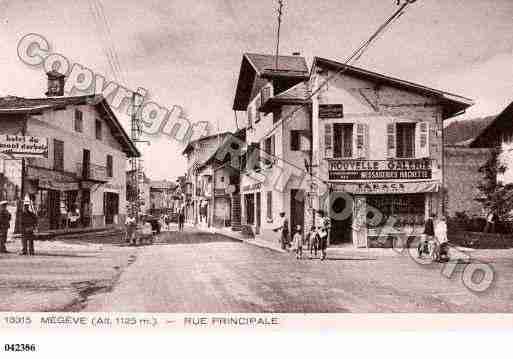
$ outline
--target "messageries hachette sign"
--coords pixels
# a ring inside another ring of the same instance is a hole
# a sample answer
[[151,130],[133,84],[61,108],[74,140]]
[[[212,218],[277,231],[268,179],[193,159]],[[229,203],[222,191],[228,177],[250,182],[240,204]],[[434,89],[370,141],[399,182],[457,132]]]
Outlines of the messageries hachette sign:
[[48,152],[48,139],[34,136],[5,135],[0,135],[0,152],[25,157],[46,157]]
[[360,180],[368,180],[372,181],[381,180],[398,180],[431,179],[432,175],[431,166],[431,161],[428,159],[413,159],[409,160],[329,160],[329,179],[333,181]]

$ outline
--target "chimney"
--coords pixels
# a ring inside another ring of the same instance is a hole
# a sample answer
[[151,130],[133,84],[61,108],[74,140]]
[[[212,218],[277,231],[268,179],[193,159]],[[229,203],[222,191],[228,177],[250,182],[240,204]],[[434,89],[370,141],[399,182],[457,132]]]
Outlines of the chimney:
[[295,56],[301,56],[301,53],[299,52],[293,52],[292,55]]
[[62,74],[54,70],[47,72],[48,83],[48,87],[47,92],[44,94],[49,97],[53,97],[64,96],[64,89],[65,75]]

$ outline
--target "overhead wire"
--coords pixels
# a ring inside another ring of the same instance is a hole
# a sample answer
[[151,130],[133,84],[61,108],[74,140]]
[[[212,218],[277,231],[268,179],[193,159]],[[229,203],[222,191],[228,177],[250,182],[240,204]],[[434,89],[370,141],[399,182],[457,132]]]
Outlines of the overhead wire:
[[[381,35],[398,19],[404,14],[406,7],[412,3],[412,1],[406,1],[381,25],[378,28],[367,40],[344,61],[342,68],[326,78],[321,85],[320,85],[305,98],[309,100],[319,92],[335,77],[343,73],[348,69],[348,65],[353,61],[357,61],[376,39]],[[275,124],[270,131],[269,131],[260,138],[266,138],[275,131],[278,126],[281,126],[291,119],[292,119],[294,114],[304,107],[298,104],[296,108]],[[265,154],[269,156],[277,159],[297,169],[303,170],[302,168],[288,161],[273,154],[270,154],[264,151]],[[323,182],[325,181],[320,178],[316,178]]]

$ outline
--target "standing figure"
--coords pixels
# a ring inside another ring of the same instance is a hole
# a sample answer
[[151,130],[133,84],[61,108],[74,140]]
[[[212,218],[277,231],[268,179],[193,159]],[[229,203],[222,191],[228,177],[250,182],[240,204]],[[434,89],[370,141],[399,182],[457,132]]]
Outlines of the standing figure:
[[30,201],[25,199],[23,209],[21,216],[22,243],[22,251],[21,255],[34,255],[34,231],[36,230],[38,222],[37,217],[30,209]]
[[312,258],[312,254],[313,255],[317,256],[317,252],[318,246],[317,241],[318,235],[317,237],[316,227],[312,226],[310,231],[308,234],[308,249],[310,253],[310,258]]
[[281,226],[278,227],[274,229],[275,232],[280,231],[281,231],[281,238],[280,236],[281,248],[286,251],[288,245],[289,229],[288,219],[286,217],[285,212],[280,212],[281,222]]
[[495,227],[497,219],[497,216],[494,210],[491,210],[487,216],[486,219],[487,222],[486,223],[484,231],[486,233],[495,233]]
[[183,231],[185,218],[185,204],[183,203],[180,207],[178,214],[178,228],[180,232]]
[[8,202],[6,201],[1,201],[0,204],[0,253],[8,253],[6,248],[7,234],[8,230],[10,226],[11,215],[7,209],[7,206]]
[[436,243],[434,251],[434,260],[438,261],[443,257],[448,257],[448,247],[447,226],[446,219],[444,216],[440,216],[440,218],[437,222],[435,226],[435,231]]
[[136,236],[137,222],[135,217],[131,212],[127,217],[125,222],[126,230],[126,241],[130,244],[136,244]]
[[296,259],[302,259],[303,250],[302,252],[303,244],[303,239],[302,230],[300,225],[296,225],[296,231],[293,237],[293,249],[296,253]]
[[429,242],[433,240],[434,236],[434,214],[430,214],[429,218],[426,220],[424,230],[424,235],[419,244],[417,248],[418,255],[418,259],[422,257],[422,253],[426,253],[428,252]]
[[321,260],[325,260],[327,255],[326,253],[328,244],[328,238],[331,225],[330,219],[328,218],[324,210],[319,210],[318,213],[320,214],[321,218],[320,228],[318,232],[319,240],[319,248],[321,252]]

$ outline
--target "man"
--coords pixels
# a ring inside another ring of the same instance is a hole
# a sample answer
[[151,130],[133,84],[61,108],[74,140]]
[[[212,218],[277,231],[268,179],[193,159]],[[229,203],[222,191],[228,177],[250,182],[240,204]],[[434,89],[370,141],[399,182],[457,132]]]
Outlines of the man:
[[7,206],[8,202],[6,201],[1,201],[0,204],[0,253],[9,253],[6,249],[6,247],[7,233],[10,226],[11,215],[7,209]]
[[281,243],[281,248],[285,251],[288,245],[289,229],[289,227],[288,220],[285,215],[285,212],[280,212],[281,222],[281,226],[274,229],[275,233],[276,232],[281,230],[281,235],[280,239]]
[[132,212],[130,212],[127,217],[125,222],[126,230],[126,242],[131,245],[134,244],[135,246],[136,242],[136,237],[137,221],[135,217]]
[[327,216],[325,211],[319,209],[318,213],[321,217],[320,224],[320,228],[318,233],[319,243],[319,248],[321,251],[321,261],[326,260],[327,254],[328,239],[330,231],[331,226],[331,222],[329,217]]
[[185,205],[183,202],[182,205],[180,207],[178,214],[178,225],[180,233],[182,230],[183,232],[185,217]]
[[27,198],[24,202],[23,210],[21,214],[22,246],[22,251],[21,255],[34,255],[34,232],[37,226],[37,218],[35,214],[30,210],[30,202]]

